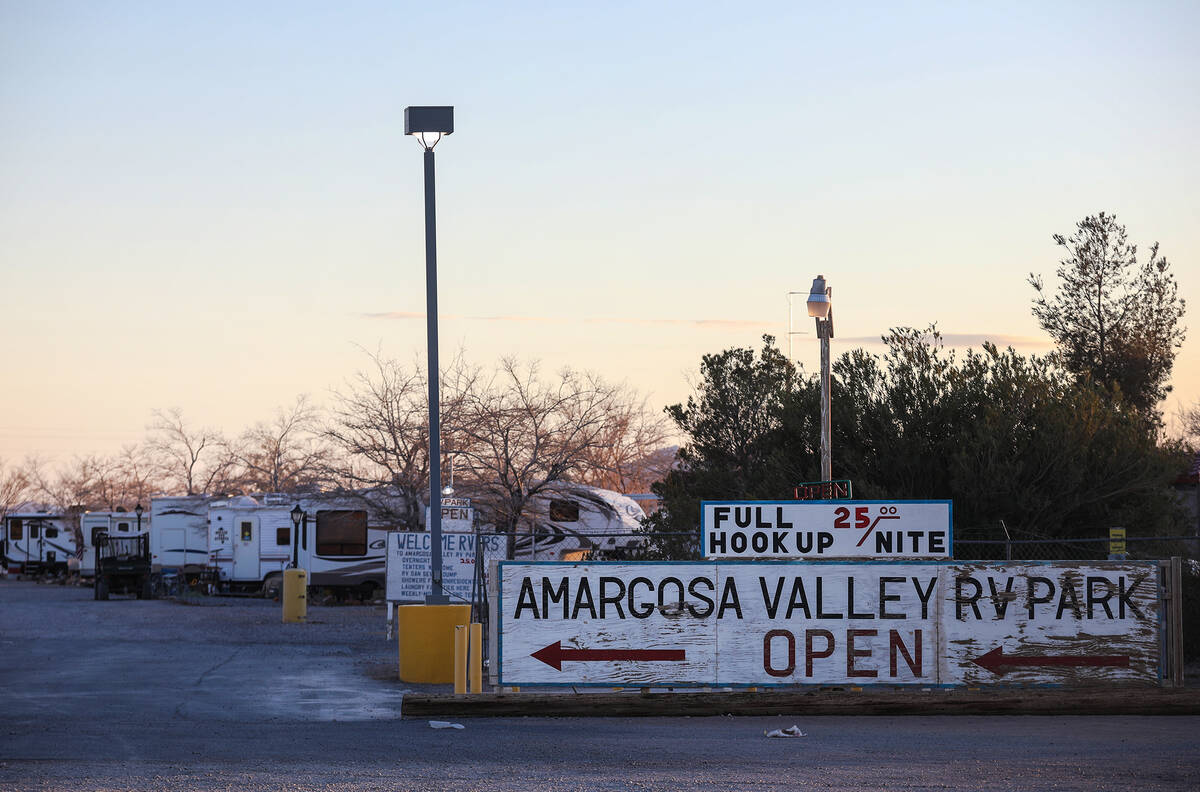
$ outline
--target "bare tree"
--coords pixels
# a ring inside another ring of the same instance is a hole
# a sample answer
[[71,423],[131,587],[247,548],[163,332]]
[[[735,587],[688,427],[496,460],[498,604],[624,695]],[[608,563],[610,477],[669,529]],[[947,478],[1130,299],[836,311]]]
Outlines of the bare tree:
[[83,510],[105,507],[103,478],[106,461],[94,456],[77,456],[52,472],[44,460],[35,457],[27,458],[24,468],[32,496],[62,515],[67,528],[73,533],[77,548],[83,548],[83,538],[79,518]]
[[[357,373],[344,389],[335,392],[331,418],[323,434],[339,453],[330,470],[330,479],[344,496],[368,500],[372,507],[395,523],[411,530],[419,528],[422,522],[421,508],[429,485],[428,382],[420,365],[406,366],[377,354],[369,354],[372,368]],[[456,439],[447,426],[455,423],[459,402],[455,395],[463,390],[475,375],[458,354],[441,374],[443,445],[452,454]]]
[[1179,420],[1183,435],[1186,440],[1191,443],[1194,448],[1200,451],[1200,400],[1197,400],[1192,406],[1181,410],[1179,414]]
[[593,486],[625,493],[648,492],[651,484],[660,480],[669,470],[674,458],[673,450],[664,448],[669,438],[669,426],[663,414],[649,410],[646,400],[631,390],[621,389],[615,393],[610,413],[603,426],[599,443],[586,456],[583,467],[576,477],[577,481]]
[[124,504],[128,509],[128,501],[132,500],[136,506],[139,502],[148,508],[150,496],[161,489],[156,473],[154,462],[145,446],[137,445],[128,445],[123,447],[121,453],[115,460],[117,471],[120,478]]
[[4,518],[10,510],[26,500],[29,490],[29,482],[26,472],[20,468],[8,466],[3,458],[0,458],[0,521]]
[[455,453],[470,489],[503,531],[514,533],[523,519],[527,519],[538,495],[550,495],[589,467],[589,460],[598,455],[621,404],[621,389],[606,384],[595,375],[565,369],[548,383],[539,378],[536,364],[523,365],[512,359],[505,359],[488,382],[476,377],[463,382],[453,395],[459,409],[451,422],[447,422],[448,434],[455,439]]
[[328,455],[319,435],[319,412],[309,401],[307,395],[300,395],[290,407],[277,409],[274,417],[269,421],[257,423],[244,432],[233,449],[233,456],[240,467],[239,473],[243,487],[261,492],[292,492],[318,484],[325,469]]
[[224,490],[235,461],[220,433],[211,429],[196,429],[188,426],[180,409],[176,407],[166,410],[154,410],[154,419],[148,428],[146,447],[166,485],[189,495]]

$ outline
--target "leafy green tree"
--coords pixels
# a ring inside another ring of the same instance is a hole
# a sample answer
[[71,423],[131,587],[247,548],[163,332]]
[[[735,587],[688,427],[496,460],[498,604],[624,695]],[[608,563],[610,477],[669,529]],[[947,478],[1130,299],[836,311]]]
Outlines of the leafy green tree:
[[[1016,538],[1101,537],[1111,526],[1124,526],[1141,535],[1167,535],[1179,530],[1179,514],[1168,486],[1182,460],[1178,447],[1158,447],[1143,418],[1044,358],[1026,357],[990,344],[959,357],[944,348],[936,329],[897,329],[884,338],[887,350],[882,356],[855,350],[840,356],[833,369],[834,472],[852,480],[856,498],[954,500],[956,534],[961,538],[1003,538],[1002,519]],[[694,557],[701,501],[711,499],[787,499],[798,482],[815,478],[819,469],[818,428],[819,391],[815,377],[805,378],[767,341],[759,358],[746,348],[704,356],[695,396],[667,411],[688,440],[680,449],[680,464],[655,490],[663,499],[663,509],[647,522],[652,557]]]
[[1054,241],[1068,252],[1056,271],[1060,286],[1053,296],[1048,295],[1040,275],[1031,274],[1029,280],[1037,293],[1033,306],[1034,315],[1056,343],[1065,369],[1078,377],[1091,379],[1156,423],[1160,420],[1156,408],[1170,390],[1167,384],[1176,354],[1184,339],[1185,329],[1180,323],[1186,308],[1166,258],[1160,255],[1157,241],[1146,258],[1139,263],[1136,245],[1129,243],[1125,227],[1117,222],[1116,216],[1102,213],[1081,220],[1072,236],[1054,235]]
[[679,450],[676,467],[652,489],[663,498],[663,508],[645,521],[650,547],[650,558],[694,558],[698,546],[693,533],[699,529],[700,502],[707,499],[759,499],[789,497],[796,482],[816,479],[819,474],[819,387],[815,380],[802,377],[797,369],[775,346],[772,336],[763,336],[763,348],[757,356],[752,348],[735,348],[703,356],[695,394],[684,403],[667,407],[666,413],[688,440]]

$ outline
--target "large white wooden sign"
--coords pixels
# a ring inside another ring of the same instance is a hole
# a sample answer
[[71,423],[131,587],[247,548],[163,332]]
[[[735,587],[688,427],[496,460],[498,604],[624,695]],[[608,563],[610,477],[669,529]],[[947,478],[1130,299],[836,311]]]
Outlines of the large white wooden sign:
[[868,558],[912,558],[947,559],[952,557],[952,502],[944,501],[728,501],[702,503],[702,546],[705,559],[753,558],[803,559]]
[[503,685],[675,685],[916,684],[920,685],[1157,683],[1160,675],[1158,568],[1154,562],[1034,563],[794,563],[784,562],[588,563],[500,563],[499,681]]
[[[431,561],[431,538],[428,532],[389,532],[387,540],[386,585],[386,599],[395,602],[422,602],[432,592]],[[476,534],[443,532],[442,537],[443,587],[453,596],[470,602],[476,563]],[[506,553],[505,536],[484,535],[477,538],[483,545],[483,562],[505,559]]]

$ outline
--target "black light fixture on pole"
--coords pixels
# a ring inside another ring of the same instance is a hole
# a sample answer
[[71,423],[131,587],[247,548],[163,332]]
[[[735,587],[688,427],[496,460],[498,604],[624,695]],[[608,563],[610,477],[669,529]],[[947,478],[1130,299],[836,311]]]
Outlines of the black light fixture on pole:
[[144,510],[143,506],[138,502],[135,506],[134,510],[136,515],[137,521],[137,532],[140,536],[141,530],[141,521]]
[[429,417],[429,468],[430,472],[429,519],[432,590],[425,603],[431,605],[448,605],[449,599],[443,588],[441,513],[440,502],[440,445],[437,278],[434,148],[443,136],[453,133],[453,106],[411,106],[405,108],[405,135],[414,135],[424,150],[424,179],[426,267]]
[[298,562],[299,531],[304,514],[302,507],[297,503],[290,513],[294,528],[292,537],[293,541],[293,551],[292,568],[298,568]]

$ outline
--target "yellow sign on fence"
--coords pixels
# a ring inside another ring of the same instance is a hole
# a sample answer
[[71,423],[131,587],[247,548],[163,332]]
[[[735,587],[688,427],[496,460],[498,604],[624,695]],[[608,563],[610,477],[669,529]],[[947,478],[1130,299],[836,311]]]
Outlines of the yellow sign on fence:
[[1123,554],[1127,552],[1126,545],[1126,528],[1110,528],[1109,533],[1109,554]]

